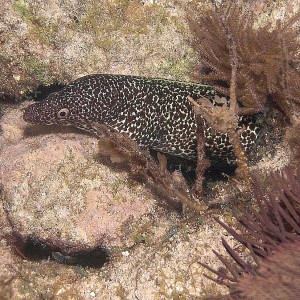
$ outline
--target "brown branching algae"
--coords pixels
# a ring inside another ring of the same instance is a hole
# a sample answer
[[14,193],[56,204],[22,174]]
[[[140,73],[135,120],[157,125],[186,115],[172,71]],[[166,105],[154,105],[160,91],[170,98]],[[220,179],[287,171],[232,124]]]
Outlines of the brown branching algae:
[[162,154],[158,153],[158,158],[159,164],[156,164],[150,155],[148,151],[142,150],[139,147],[135,142],[127,138],[118,132],[109,130],[103,125],[95,124],[94,126],[103,137],[99,141],[99,146],[101,155],[107,155],[113,163],[119,163],[124,162],[128,165],[133,176],[142,177],[147,180],[151,180],[150,184],[156,185],[156,188],[163,196],[172,200],[176,199],[190,208],[198,212],[204,211],[207,207],[203,202],[198,203],[191,201],[191,194],[189,194],[187,185],[183,177],[179,172],[169,173],[167,169],[167,162],[166,157]]
[[[200,63],[194,76],[200,81],[208,83],[225,95],[229,95],[232,87],[230,83],[232,75],[232,61],[235,60],[236,70],[236,95],[239,103],[238,114],[240,115],[263,110],[267,101],[271,100],[276,105],[290,118],[293,111],[294,105],[299,105],[300,100],[299,89],[299,41],[297,28],[300,18],[300,12],[283,22],[278,21],[275,26],[266,20],[262,25],[257,25],[254,12],[243,8],[243,0],[240,4],[225,0],[217,9],[210,9],[199,18],[195,12],[190,12],[189,23],[195,38],[194,46],[198,53]],[[229,48],[235,48],[235,56]],[[234,47],[229,44],[234,42]]]

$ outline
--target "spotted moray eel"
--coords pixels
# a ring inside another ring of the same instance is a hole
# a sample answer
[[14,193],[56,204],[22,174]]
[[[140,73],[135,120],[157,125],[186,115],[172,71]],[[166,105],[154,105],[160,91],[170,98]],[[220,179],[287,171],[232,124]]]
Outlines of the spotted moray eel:
[[[139,144],[150,149],[191,160],[196,160],[196,127],[194,111],[186,96],[198,99],[205,97],[215,104],[214,97],[225,97],[217,93],[213,88],[207,85],[161,79],[157,79],[123,75],[94,74],[86,76],[78,79],[68,85],[59,92],[51,94],[43,101],[34,103],[25,109],[24,116],[24,121],[35,124],[55,124],[72,126],[98,134],[93,126],[93,122],[105,124],[128,136]],[[206,139],[205,148],[207,156],[213,161],[223,161],[231,164],[234,160],[234,154],[227,134],[218,132],[211,128],[205,122],[203,130]],[[240,137],[242,144],[247,151],[254,144],[259,132],[259,128],[256,124],[256,115],[249,117],[240,117],[239,125],[242,129]]]

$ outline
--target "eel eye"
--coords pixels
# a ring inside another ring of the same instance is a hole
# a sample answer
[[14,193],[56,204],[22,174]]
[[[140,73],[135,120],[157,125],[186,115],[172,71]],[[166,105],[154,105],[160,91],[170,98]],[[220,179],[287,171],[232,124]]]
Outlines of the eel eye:
[[69,110],[66,108],[61,109],[57,114],[57,117],[59,118],[63,118],[61,119],[68,117],[69,115]]

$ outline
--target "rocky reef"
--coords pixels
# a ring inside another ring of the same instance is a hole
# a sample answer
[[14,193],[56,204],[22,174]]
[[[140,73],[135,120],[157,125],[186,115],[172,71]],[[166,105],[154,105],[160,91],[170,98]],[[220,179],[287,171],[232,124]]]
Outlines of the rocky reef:
[[[225,179],[229,176],[222,174],[222,181],[212,173],[200,174],[201,178],[188,180],[183,185],[183,175],[190,174],[190,166],[184,166],[182,173],[177,170],[169,176],[165,160],[158,155],[158,161],[139,160],[120,141],[111,145],[105,139],[100,142],[93,136],[69,127],[61,128],[53,126],[30,126],[22,120],[23,109],[34,101],[39,101],[78,77],[93,73],[125,74],[207,82],[227,95],[231,95],[229,85],[232,81],[231,44],[221,35],[198,47],[200,35],[196,27],[206,20],[218,20],[218,16],[213,14],[214,1],[142,1],[130,0],[46,1],[15,0],[2,2],[0,9],[0,182],[0,287],[1,299],[188,299],[204,299],[228,294],[229,299],[268,299],[267,295],[273,287],[264,283],[263,278],[276,275],[286,278],[286,273],[276,273],[278,268],[287,268],[284,262],[299,263],[291,259],[299,253],[299,240],[280,244],[277,238],[267,239],[273,246],[259,245],[261,236],[255,239],[246,239],[239,224],[246,220],[235,216],[250,212],[258,217],[263,206],[255,201],[255,184],[258,180],[263,199],[271,190],[273,203],[281,214],[292,214],[292,222],[281,221],[277,214],[263,210],[273,220],[270,226],[278,233],[284,224],[285,231],[294,236],[298,234],[299,216],[290,207],[287,201],[282,204],[274,191],[274,181],[269,174],[291,165],[288,174],[292,185],[300,178],[292,175],[299,163],[299,99],[287,93],[292,70],[299,73],[299,67],[289,59],[287,66],[280,60],[280,68],[272,69],[274,57],[267,61],[270,72],[263,72],[257,64],[250,70],[241,68],[243,77],[237,71],[236,96],[244,101],[242,107],[253,106],[267,116],[272,111],[268,106],[271,102],[277,113],[268,119],[268,129],[280,121],[279,131],[265,132],[268,147],[256,148],[254,159],[246,166],[255,179],[247,189],[240,178]],[[253,28],[262,28],[266,21],[273,29],[298,14],[300,1],[241,1],[243,7],[257,16]],[[220,51],[226,51],[221,64],[202,55],[206,50],[211,54]],[[195,190],[201,184],[201,201],[190,205],[194,199],[186,200]],[[217,273],[216,283],[202,274],[208,274],[207,267]],[[264,79],[246,86],[247,78],[262,75]],[[240,64],[248,60],[250,51],[243,54],[237,51]],[[277,41],[293,44],[293,38],[290,32],[287,40],[278,35]],[[251,287],[269,288],[258,297],[259,291]],[[278,294],[296,290],[282,289],[278,284]],[[227,262],[225,258],[228,251],[234,261]],[[297,285],[298,281],[289,279],[287,284]],[[238,40],[238,30],[233,32],[233,38]],[[263,255],[266,248],[270,249],[270,256]],[[211,33],[203,32],[203,36],[209,39]],[[287,185],[286,177],[277,176]],[[168,165],[169,170],[181,161]],[[238,51],[247,49],[243,43]],[[221,30],[220,23],[212,25]],[[124,155],[128,165],[123,167]],[[255,83],[259,90],[251,90]]]

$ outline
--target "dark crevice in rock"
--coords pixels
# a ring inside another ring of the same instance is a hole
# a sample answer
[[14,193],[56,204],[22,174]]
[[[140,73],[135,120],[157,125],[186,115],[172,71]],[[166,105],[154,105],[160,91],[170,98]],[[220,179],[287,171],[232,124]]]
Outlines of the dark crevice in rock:
[[0,105],[2,104],[6,104],[15,105],[25,100],[28,100],[41,101],[48,97],[52,93],[60,91],[65,85],[57,82],[54,83],[46,86],[47,85],[41,85],[36,88],[36,89],[23,95],[19,97],[17,97],[7,94],[0,94]]
[[36,88],[33,92],[27,94],[26,97],[26,98],[30,98],[36,101],[40,101],[48,97],[52,93],[60,91],[65,85],[57,82],[47,86],[41,85]]
[[[172,172],[176,171],[180,171],[186,180],[191,187],[195,182],[196,178],[196,172],[195,174],[196,166],[196,162],[191,160],[187,160],[179,157],[175,157],[167,154],[165,154],[168,160],[168,166],[167,164],[168,171]],[[221,161],[213,164],[205,171],[205,177],[206,181],[212,182],[219,181],[227,181],[229,176],[233,176],[237,165],[222,163]],[[150,153],[154,160],[158,162],[157,157],[157,152],[153,150],[150,150]]]
[[72,265],[84,267],[97,268],[101,268],[105,263],[109,261],[109,255],[107,250],[101,247],[96,247],[92,249],[65,254],[57,247],[50,246],[38,240],[30,238],[20,243],[16,243],[14,246],[16,254],[24,259],[32,261],[48,260],[49,259],[53,260],[61,264]]
[[19,102],[15,99],[16,98],[12,96],[7,94],[0,94],[0,104],[15,104]]

